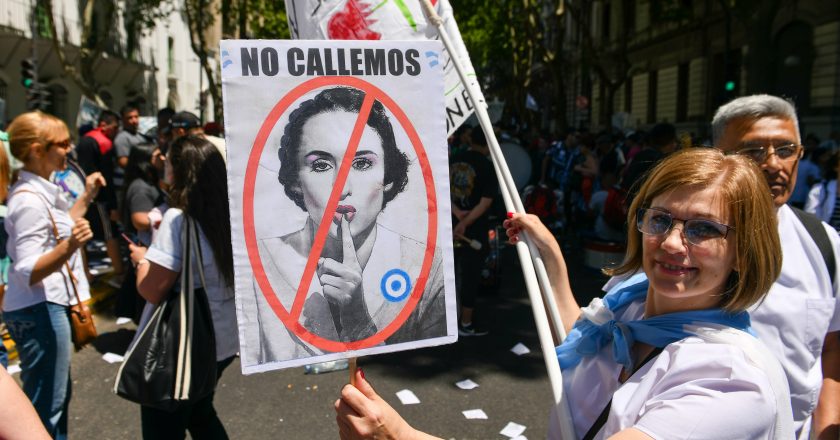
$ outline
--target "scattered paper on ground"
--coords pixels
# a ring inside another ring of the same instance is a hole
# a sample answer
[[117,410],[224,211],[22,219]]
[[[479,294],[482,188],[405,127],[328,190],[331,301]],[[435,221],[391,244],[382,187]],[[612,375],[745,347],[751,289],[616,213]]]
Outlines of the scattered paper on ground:
[[109,363],[118,363],[123,362],[124,358],[122,355],[120,355],[113,353],[108,352],[108,353],[103,354],[102,359]]
[[470,409],[472,410],[468,410],[462,411],[463,415],[468,419],[488,419],[488,417],[485,412],[481,409]]
[[11,366],[10,364],[7,370],[7,371],[10,375],[13,374],[19,373],[21,370],[20,365],[18,364],[12,364]]
[[116,325],[124,325],[129,323],[132,322],[131,318],[125,317],[118,317],[116,320]]
[[417,404],[421,403],[419,399],[411,390],[405,389],[395,393],[400,400],[403,405]]
[[479,387],[479,385],[470,379],[466,379],[455,383],[457,384],[456,385],[456,386],[461,389],[466,390],[470,390]]
[[529,353],[530,351],[525,345],[521,343],[517,343],[511,350],[515,354],[520,356]]
[[500,434],[512,439],[520,436],[526,429],[526,427],[522,425],[513,422],[509,422],[501,432],[500,430]]

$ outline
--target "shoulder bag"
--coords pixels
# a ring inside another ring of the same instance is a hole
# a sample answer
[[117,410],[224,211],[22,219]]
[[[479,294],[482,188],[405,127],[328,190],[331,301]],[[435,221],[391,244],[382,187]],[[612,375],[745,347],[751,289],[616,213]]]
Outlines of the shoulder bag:
[[173,288],[165,300],[160,302],[126,354],[115,381],[114,392],[125,399],[147,406],[167,411],[173,411],[207,396],[214,391],[217,382],[215,336],[208,299],[204,288],[194,288],[193,273],[193,257],[198,257],[197,266],[202,286],[206,286],[202,267],[197,227],[186,214],[182,230],[182,268],[180,276],[180,290]]
[[[71,338],[76,351],[82,350],[82,348],[96,339],[98,335],[93,319],[91,310],[88,305],[82,302],[78,293],[77,281],[68,262],[64,262],[64,267],[67,271],[72,289],[76,300],[76,304],[70,305],[69,310],[71,329]],[[42,195],[33,191],[23,189],[16,191],[15,194],[23,192],[35,194],[41,199],[45,206],[52,225],[52,231],[57,244],[60,240],[60,236],[54,219],[50,210],[49,205]],[[65,273],[59,270],[63,277]],[[67,284],[65,276],[65,285]]]

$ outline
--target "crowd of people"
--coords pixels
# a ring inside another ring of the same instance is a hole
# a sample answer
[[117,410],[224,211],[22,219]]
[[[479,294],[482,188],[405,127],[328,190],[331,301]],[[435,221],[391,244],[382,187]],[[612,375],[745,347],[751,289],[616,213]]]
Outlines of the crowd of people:
[[[686,148],[674,153],[674,128],[662,124],[651,129],[641,146],[631,139],[624,166],[613,167],[625,153],[607,138],[594,140],[594,151],[573,133],[547,152],[542,173],[565,193],[567,204],[577,205],[596,184],[623,189],[621,208],[626,212],[624,234],[628,248],[621,264],[606,271],[612,277],[605,287],[606,295],[581,308],[572,292],[563,253],[555,235],[536,214],[509,213],[504,225],[511,242],[518,242],[525,231],[542,255],[568,337],[557,348],[566,400],[571,410],[571,428],[580,439],[721,438],[780,439],[837,438],[840,431],[840,311],[837,301],[840,237],[829,224],[788,204],[796,187],[800,160],[805,153],[794,105],[778,96],[756,95],[738,98],[720,107],[711,122],[712,148]],[[386,438],[413,439],[437,438],[415,429],[375,392],[361,372],[356,372],[356,385],[345,385],[335,406],[341,439]],[[549,438],[560,438],[562,421],[552,407]],[[827,191],[831,183],[811,189],[811,197]],[[647,169],[634,178],[634,162]],[[657,142],[659,134],[672,142]]]
[[[572,131],[555,143],[536,136],[531,143],[533,195],[527,204],[537,213],[508,213],[503,225],[512,244],[527,234],[543,257],[568,338],[556,343],[575,437],[590,439],[702,438],[837,438],[840,430],[840,306],[837,302],[840,237],[834,227],[840,223],[837,183],[840,159],[834,146],[801,139],[796,111],[788,101],[768,94],[737,98],[719,108],[711,122],[711,140],[706,147],[678,138],[674,125],[662,124],[628,135]],[[85,244],[96,236],[104,241],[121,286],[119,314],[130,314],[143,326],[153,308],[175,289],[183,268],[182,224],[197,224],[200,271],[212,313],[218,378],[239,352],[233,298],[233,260],[228,215],[224,141],[204,132],[196,115],[163,109],[154,132],[139,133],[139,109],[129,105],[117,112],[103,111],[95,127],[81,134],[76,147],[64,122],[39,111],[18,115],[9,126],[5,154],[0,150],[0,196],[6,191],[3,220],[6,243],[3,313],[21,361],[23,393],[8,392],[0,421],[14,417],[25,438],[66,438],[72,349],[69,313],[76,300],[69,285],[86,301],[90,289],[84,256]],[[473,322],[488,223],[498,186],[482,131],[463,127],[452,139],[450,165],[453,223],[460,308],[459,335],[485,335]],[[582,308],[572,291],[562,249],[556,237],[558,221],[566,231],[581,231],[588,222],[599,239],[627,243],[622,264],[607,270],[606,296]],[[411,427],[356,371],[354,385],[345,385],[335,406],[341,438],[433,438]],[[173,412],[142,406],[143,437],[227,438],[210,394]],[[553,408],[548,438],[559,438],[561,420]],[[0,368],[0,391],[9,389],[9,376]],[[76,180],[62,172],[77,166]]]
[[[0,150],[0,186],[4,201],[4,239],[2,316],[19,355],[23,390],[42,426],[13,433],[28,433],[27,438],[67,438],[67,411],[71,395],[70,363],[73,349],[70,315],[72,306],[90,299],[91,274],[85,257],[86,243],[95,238],[104,241],[119,291],[116,314],[132,318],[142,326],[156,305],[168,296],[182,270],[181,226],[187,217],[198,225],[201,272],[214,326],[218,377],[238,352],[233,291],[233,270],[229,223],[216,220],[228,217],[224,140],[204,132],[198,117],[189,112],[159,111],[157,127],[146,133],[139,132],[139,108],[127,104],[119,113],[103,110],[95,127],[82,128],[75,146],[65,122],[37,110],[16,116],[4,134],[4,150]],[[172,411],[142,406],[142,425],[144,438],[182,438],[188,430],[197,438],[228,438],[213,408],[213,394]],[[30,419],[24,404],[18,416]]]

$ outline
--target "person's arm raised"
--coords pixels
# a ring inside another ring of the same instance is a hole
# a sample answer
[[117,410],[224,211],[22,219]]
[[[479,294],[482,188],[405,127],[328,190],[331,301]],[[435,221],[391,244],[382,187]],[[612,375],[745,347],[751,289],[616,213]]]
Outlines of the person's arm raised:
[[389,440],[424,440],[441,439],[416,430],[412,427],[401,417],[398,412],[380,397],[366,380],[361,370],[356,370],[355,375],[356,386],[348,384],[341,389],[341,397],[335,402],[336,418],[341,440],[361,440],[366,439]]
[[558,242],[553,235],[537,216],[531,214],[509,213],[510,218],[503,223],[510,242],[514,244],[521,240],[520,233],[525,232],[539,251],[545,265],[554,295],[556,299],[563,325],[567,333],[571,330],[580,315],[580,307],[573,295],[569,280],[567,267]]
[[71,218],[75,220],[84,217],[90,204],[93,202],[101,187],[106,186],[106,181],[100,172],[94,172],[87,176],[85,180],[85,190],[78,198],[69,211]]

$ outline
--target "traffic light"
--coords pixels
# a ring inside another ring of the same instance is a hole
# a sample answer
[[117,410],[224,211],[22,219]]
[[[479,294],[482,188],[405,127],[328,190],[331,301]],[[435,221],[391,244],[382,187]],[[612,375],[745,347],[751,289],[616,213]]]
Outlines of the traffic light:
[[32,89],[37,81],[36,72],[36,66],[34,58],[26,58],[21,61],[21,84],[27,89]]
[[27,110],[46,110],[50,104],[50,94],[44,84],[35,82],[33,87],[27,90]]
[[731,81],[726,81],[725,86],[725,91],[729,92],[733,92],[735,89],[735,85],[736,87],[735,81],[733,81],[729,80]]

